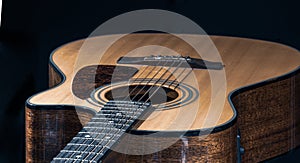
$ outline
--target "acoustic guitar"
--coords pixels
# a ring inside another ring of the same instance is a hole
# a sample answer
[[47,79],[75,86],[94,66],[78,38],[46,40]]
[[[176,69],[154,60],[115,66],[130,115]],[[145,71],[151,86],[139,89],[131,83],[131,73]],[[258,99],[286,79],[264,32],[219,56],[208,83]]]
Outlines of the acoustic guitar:
[[[50,55],[49,72],[49,83],[50,89],[32,96],[26,102],[26,162],[33,162],[258,162],[267,160],[286,153],[300,145],[300,54],[296,49],[277,43],[251,39],[233,37],[185,35],[157,34],[131,34],[123,36],[116,40],[116,35],[99,36],[72,42],[58,48]],[[186,42],[182,37],[188,37],[194,44],[202,47],[201,54],[191,45]],[[114,41],[107,49],[100,43]],[[213,44],[207,44],[201,37],[211,40]]]

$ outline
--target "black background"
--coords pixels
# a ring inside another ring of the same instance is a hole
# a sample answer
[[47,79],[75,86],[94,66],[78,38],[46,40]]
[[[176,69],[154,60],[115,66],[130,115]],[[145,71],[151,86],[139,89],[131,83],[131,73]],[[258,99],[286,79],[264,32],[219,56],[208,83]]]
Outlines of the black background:
[[[86,37],[97,27],[102,23],[111,18],[118,15],[132,10],[153,8],[173,11],[183,15],[194,21],[199,25],[209,34],[234,36],[254,38],[273,41],[286,44],[300,50],[300,26],[298,23],[300,15],[299,6],[296,1],[280,0],[253,0],[249,1],[195,0],[108,0],[104,1],[98,0],[51,0],[47,1],[43,0],[3,0],[2,17],[2,24],[0,28],[0,73],[1,77],[0,84],[1,97],[0,110],[0,162],[24,162],[24,104],[26,99],[31,95],[42,90],[47,89],[48,73],[48,58],[51,51],[63,44],[78,39]],[[295,161],[300,159],[299,154],[297,150],[277,159],[274,162],[289,161]]]

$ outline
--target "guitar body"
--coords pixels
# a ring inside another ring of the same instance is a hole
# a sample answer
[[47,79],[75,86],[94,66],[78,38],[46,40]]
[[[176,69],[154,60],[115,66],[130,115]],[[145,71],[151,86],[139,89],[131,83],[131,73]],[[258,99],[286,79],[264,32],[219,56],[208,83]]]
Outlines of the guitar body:
[[[167,98],[164,104],[168,109],[154,111],[136,127],[131,129],[132,134],[141,135],[147,135],[158,132],[168,135],[151,139],[151,148],[157,148],[167,139],[174,140],[172,144],[156,152],[137,155],[112,150],[100,161],[105,162],[238,162],[240,154],[239,145],[244,148],[244,153],[241,157],[242,162],[260,162],[284,154],[300,145],[300,112],[300,53],[296,50],[280,44],[257,40],[219,36],[212,36],[211,38],[220,54],[223,61],[227,84],[226,91],[226,99],[221,110],[216,109],[217,120],[211,123],[212,115],[209,109],[213,103],[216,108],[221,100],[212,100],[212,87],[210,74],[204,69],[192,69],[193,77],[184,78],[180,89],[172,85],[161,84],[162,89],[167,93]],[[150,45],[159,45],[172,49],[178,53],[195,58],[199,58],[194,49],[175,36],[164,34],[130,34],[115,43],[108,49],[100,60],[80,63],[78,54],[85,40],[76,41],[65,45],[54,51],[50,58],[49,71],[49,83],[50,89],[30,97],[26,102],[26,162],[49,162],[58,155],[85,125],[100,111],[102,106],[111,99],[112,90],[121,88],[124,83],[130,80],[143,80],[151,77],[175,82],[175,75],[172,76],[172,71],[165,67],[161,70],[154,66],[144,66],[132,64],[118,64],[118,59],[137,48]],[[139,140],[131,140],[127,146],[146,146],[143,148],[150,148]],[[151,55],[147,49],[142,49],[137,53],[142,56]],[[109,40],[112,36],[101,36],[91,39],[91,43],[103,38]],[[93,54],[96,50],[91,48],[89,53]],[[179,99],[187,103],[175,103]],[[74,66],[78,66],[78,71],[74,71]],[[139,82],[147,88],[147,83]],[[159,51],[163,56],[165,51]],[[218,73],[220,70],[211,70]],[[156,83],[150,86],[158,86]],[[155,77],[156,72],[159,76]]]

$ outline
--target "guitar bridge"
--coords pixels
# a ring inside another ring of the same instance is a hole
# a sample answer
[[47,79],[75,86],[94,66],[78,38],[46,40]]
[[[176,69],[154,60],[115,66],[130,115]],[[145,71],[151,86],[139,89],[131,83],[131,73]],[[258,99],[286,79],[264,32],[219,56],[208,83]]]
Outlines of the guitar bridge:
[[117,62],[119,64],[127,64],[146,65],[156,66],[175,67],[180,67],[200,69],[206,69],[221,70],[225,67],[224,66],[221,62],[216,62],[208,61],[197,58],[192,58],[188,56],[184,57],[185,56],[166,56],[156,55],[158,56],[150,55],[152,56],[140,57],[120,57]]

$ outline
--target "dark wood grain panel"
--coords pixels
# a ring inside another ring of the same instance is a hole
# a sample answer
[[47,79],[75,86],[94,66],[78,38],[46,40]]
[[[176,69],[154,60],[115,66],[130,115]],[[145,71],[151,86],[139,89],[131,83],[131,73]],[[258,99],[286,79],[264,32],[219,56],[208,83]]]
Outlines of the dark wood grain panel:
[[255,86],[244,89],[242,89],[240,93],[233,97],[233,102],[238,112],[238,126],[241,132],[241,141],[242,145],[245,149],[245,153],[242,158],[244,162],[259,162],[285,153],[300,145],[299,140],[300,135],[299,128],[300,123],[299,118],[300,109],[299,104],[299,71],[289,75],[287,77],[279,78],[275,80],[262,83]]
[[[208,135],[196,136],[190,136],[183,139],[168,137],[161,138],[157,137],[151,139],[148,141],[158,141],[155,143],[151,143],[154,145],[150,148],[159,149],[153,144],[159,144],[167,139],[176,139],[177,141],[172,145],[166,149],[156,152],[152,154],[142,155],[127,155],[114,152],[103,161],[106,162],[130,162],[134,163],[141,162],[189,162],[226,162],[230,163],[232,162],[236,162],[237,151],[236,148],[237,144],[236,140],[237,130],[237,126],[235,125],[230,128],[228,128],[222,131],[213,133]],[[131,140],[132,142],[127,143],[130,147],[130,144],[136,146],[141,145],[139,141]],[[148,140],[146,138],[142,140]]]
[[73,107],[69,106],[41,106],[40,109],[31,109],[26,107],[25,111],[26,123],[26,162],[50,162],[59,152],[81,129],[83,124],[87,123],[89,121],[93,114],[80,110],[78,107],[77,110]]

